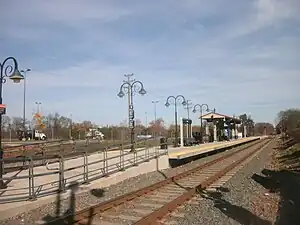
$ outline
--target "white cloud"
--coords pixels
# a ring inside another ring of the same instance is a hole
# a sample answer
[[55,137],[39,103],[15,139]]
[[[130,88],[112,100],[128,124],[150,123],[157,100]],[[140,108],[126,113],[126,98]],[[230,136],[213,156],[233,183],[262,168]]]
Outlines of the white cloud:
[[[158,98],[163,101],[166,96],[180,93],[198,103],[208,102],[225,112],[249,110],[259,117],[268,119],[263,110],[280,108],[280,102],[297,101],[294,96],[300,82],[296,48],[300,43],[295,33],[285,31],[281,34],[273,37],[271,41],[263,41],[263,36],[268,34],[264,29],[276,25],[279,30],[285,28],[282,22],[288,19],[299,23],[299,4],[297,0],[281,1],[256,0],[251,9],[238,2],[234,9],[225,6],[230,3],[219,1],[212,2],[202,1],[168,1],[157,5],[149,2],[144,6],[140,1],[134,5],[120,5],[115,2],[104,3],[99,1],[90,1],[84,4],[78,0],[61,2],[37,1],[23,3],[13,12],[19,15],[18,20],[9,13],[16,2],[7,4],[8,10],[4,12],[0,11],[1,27],[3,24],[3,35],[11,37],[15,42],[7,42],[11,51],[15,51],[13,44],[21,40],[37,44],[34,49],[17,49],[24,54],[22,65],[30,65],[32,71],[28,76],[28,103],[39,99],[48,105],[48,111],[59,110],[63,113],[74,111],[74,117],[84,117],[79,113],[85,113],[94,119],[101,114],[101,124],[104,117],[109,121],[120,121],[122,116],[118,114],[119,107],[123,107],[121,111],[126,111],[126,101],[117,101],[116,95],[125,73],[136,73],[135,78],[143,82],[148,93],[146,97],[136,99],[138,112],[142,115],[142,110],[152,110],[151,100]],[[55,48],[55,45],[50,45],[56,35],[68,35],[68,31],[64,34],[51,34],[54,28],[52,23],[66,25],[75,30],[74,35],[79,34],[65,44],[61,43],[56,51],[41,52],[41,56],[32,55],[33,50],[41,48]],[[16,100],[13,95],[22,95],[20,87],[8,83],[5,88],[5,96],[11,103],[10,113],[16,115],[20,113],[21,100]],[[129,33],[119,27],[124,18],[128,20],[129,26],[135,33]],[[255,35],[256,30],[262,32],[260,38],[246,39],[250,34]],[[143,33],[147,31],[144,26],[148,26],[156,35],[149,33],[149,37]],[[75,110],[79,101],[87,111]],[[64,61],[65,57],[65,62],[58,66],[53,62]],[[164,107],[161,111],[162,115],[167,116]],[[116,118],[112,118],[108,106],[112,108],[111,112]],[[49,91],[53,95],[53,99],[49,99]],[[43,29],[38,25],[45,24]],[[156,17],[152,25],[152,17]],[[49,65],[46,69],[42,64]],[[0,54],[10,54],[9,51]],[[86,112],[91,108],[93,112]],[[47,23],[52,24],[47,28]],[[264,108],[261,113],[259,108]]]
[[284,19],[291,18],[299,20],[300,19],[299,12],[300,3],[296,0],[287,0],[283,1],[279,0],[257,0],[256,2],[256,6],[258,11],[258,15],[257,16],[258,20],[262,22],[273,24],[279,20]]
[[300,22],[300,4],[298,0],[287,0],[283,1],[279,0],[254,0],[253,5],[252,13],[251,13],[237,21],[229,30],[227,34],[227,38],[231,39],[235,38],[239,38],[250,34],[271,26],[274,27],[279,27],[278,23],[289,19],[294,20]]
[[19,21],[24,20],[28,22],[32,22],[37,19],[44,21],[57,21],[74,25],[79,22],[90,19],[98,19],[104,22],[117,19],[122,16],[130,13],[130,11],[120,7],[116,4],[112,3],[115,1],[100,1],[88,0],[84,3],[80,0],[68,0],[64,1],[54,0],[50,1],[42,0],[21,1],[13,0],[5,2],[1,3],[6,6],[6,10],[0,10],[3,18],[11,19],[12,12],[18,16]]

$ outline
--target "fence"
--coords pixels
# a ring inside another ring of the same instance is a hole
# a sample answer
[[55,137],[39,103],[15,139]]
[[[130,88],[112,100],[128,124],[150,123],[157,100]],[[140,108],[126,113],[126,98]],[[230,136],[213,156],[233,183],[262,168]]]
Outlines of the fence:
[[[135,166],[153,159],[158,159],[160,156],[168,154],[167,149],[161,149],[149,145],[142,148],[138,148],[133,153],[126,149],[131,146],[120,145],[119,149],[109,150],[109,148],[105,148],[101,151],[92,153],[87,151],[69,153],[65,154],[63,152],[50,156],[24,156],[21,158],[9,157],[3,159],[4,165],[8,163],[16,163],[18,162],[23,164],[23,170],[14,173],[10,172],[4,174],[2,179],[9,187],[0,192],[0,203],[27,200],[36,200],[37,198],[59,192],[65,192],[75,181],[80,184],[86,184],[97,179],[108,176],[114,173],[125,170],[130,167]],[[45,166],[36,166],[35,162],[42,161]],[[8,168],[4,168],[4,173]]]

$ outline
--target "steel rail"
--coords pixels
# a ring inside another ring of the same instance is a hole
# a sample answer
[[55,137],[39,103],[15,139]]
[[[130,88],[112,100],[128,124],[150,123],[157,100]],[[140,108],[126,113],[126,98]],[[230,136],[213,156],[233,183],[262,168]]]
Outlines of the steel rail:
[[[246,146],[235,152],[230,153],[211,161],[197,167],[181,173],[177,175],[167,178],[165,180],[158,182],[154,184],[118,197],[114,199],[107,201],[79,211],[72,215],[66,215],[47,223],[47,224],[51,225],[58,224],[65,224],[65,222],[69,222],[72,217],[72,224],[81,224],[81,222],[87,220],[87,218],[92,217],[96,215],[123,204],[134,199],[154,191],[173,182],[189,176],[194,173],[218,163],[235,155],[241,152],[259,144],[262,143],[264,144],[258,146],[266,145],[265,140],[257,140],[252,143]],[[169,212],[166,207],[162,207],[164,208],[164,212]],[[146,221],[149,220],[145,217]],[[184,199],[186,197],[180,197]],[[143,222],[138,224],[144,224]]]
[[162,207],[150,214],[135,223],[135,225],[149,225],[158,224],[160,223],[156,221],[158,221],[181,205],[183,205],[186,201],[190,200],[193,196],[205,189],[218,180],[237,166],[259,151],[262,147],[267,145],[270,141],[268,139],[268,142],[263,144],[240,159],[234,162],[212,176],[211,176],[202,182],[200,184],[189,190],[175,199],[169,202]]

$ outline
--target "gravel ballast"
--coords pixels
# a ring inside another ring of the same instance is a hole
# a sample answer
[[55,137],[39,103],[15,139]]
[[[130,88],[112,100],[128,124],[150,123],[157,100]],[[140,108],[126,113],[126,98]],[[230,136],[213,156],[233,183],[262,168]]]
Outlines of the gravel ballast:
[[[185,214],[183,218],[177,218],[173,217],[170,219],[178,224],[191,225],[189,224],[206,225],[232,225],[240,224],[249,225],[269,225],[273,224],[276,218],[277,207],[269,208],[275,204],[271,198],[276,197],[276,195],[272,196],[265,188],[252,179],[254,173],[260,174],[262,170],[270,164],[272,159],[273,147],[275,147],[275,143],[274,141],[261,152],[255,156],[252,160],[239,171],[216,192],[208,192],[202,195],[203,198],[198,199],[198,204],[186,204],[181,211]],[[262,203],[262,196],[266,197]],[[262,207],[263,204],[266,207]]]
[[[83,209],[92,205],[112,199],[119,196],[139,189],[148,186],[152,184],[163,180],[167,177],[173,176],[184,171],[194,168],[209,161],[213,160],[223,155],[233,151],[237,151],[247,145],[244,145],[239,147],[206,157],[197,160],[188,164],[178,167],[174,168],[170,168],[162,171],[157,171],[146,174],[143,174],[136,177],[130,178],[116,184],[103,189],[96,189],[89,191],[83,193],[75,194],[76,204],[75,209],[78,210]],[[0,221],[0,225],[17,225],[26,225],[37,224],[36,221],[49,221],[53,219],[57,214],[57,204],[55,202],[42,206],[29,212],[23,213],[12,218],[6,220]],[[60,210],[60,215],[66,213],[70,213],[70,200],[72,196],[60,200],[61,204],[59,206]]]

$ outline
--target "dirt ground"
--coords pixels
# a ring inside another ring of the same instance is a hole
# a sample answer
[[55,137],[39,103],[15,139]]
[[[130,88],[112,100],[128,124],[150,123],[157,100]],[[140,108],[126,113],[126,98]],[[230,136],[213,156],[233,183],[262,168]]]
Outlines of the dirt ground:
[[262,185],[266,190],[263,196],[258,196],[257,199],[253,199],[254,208],[257,215],[272,214],[276,219],[275,225],[300,225],[300,159],[300,143],[296,144],[291,141],[286,141],[278,140],[277,147],[273,149],[272,160],[261,173],[263,175],[256,175],[255,181]]

